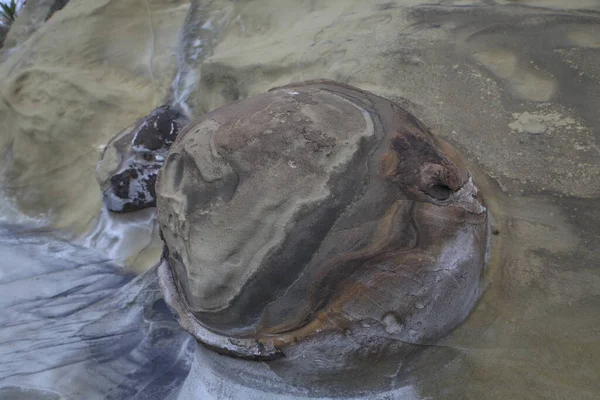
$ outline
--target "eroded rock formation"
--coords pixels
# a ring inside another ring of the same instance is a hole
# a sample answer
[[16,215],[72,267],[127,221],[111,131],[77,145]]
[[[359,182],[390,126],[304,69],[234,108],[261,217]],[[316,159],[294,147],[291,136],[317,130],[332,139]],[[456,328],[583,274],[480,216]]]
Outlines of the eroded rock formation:
[[29,0],[23,3],[22,9],[19,14],[21,18],[17,18],[11,27],[10,32],[6,39],[6,44],[8,48],[14,47],[23,43],[57,12],[64,8],[70,0]]
[[182,128],[190,121],[178,109],[168,106],[161,106],[152,111],[148,116],[141,118],[118,134],[107,144],[96,170],[96,176],[103,193],[103,202],[110,211],[117,212],[129,212],[155,206],[155,185],[156,177],[170,147]]
[[160,223],[167,249],[160,274],[168,303],[177,310],[181,324],[203,342],[222,351],[245,357],[272,358],[283,354],[290,345],[316,334],[337,332],[368,347],[369,337],[412,343],[428,343],[449,332],[466,317],[480,295],[480,279],[488,245],[488,214],[482,197],[456,151],[432,135],[425,126],[397,104],[364,91],[330,81],[313,81],[280,88],[213,111],[188,127],[174,143],[157,183],[157,202]]

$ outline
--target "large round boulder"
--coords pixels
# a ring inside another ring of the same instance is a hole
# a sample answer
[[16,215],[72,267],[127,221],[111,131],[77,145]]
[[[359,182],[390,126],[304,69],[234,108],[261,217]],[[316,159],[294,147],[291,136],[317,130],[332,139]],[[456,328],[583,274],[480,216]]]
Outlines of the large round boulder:
[[177,314],[181,325],[209,347],[238,356],[263,359],[282,356],[301,343],[346,342],[365,348],[383,343],[429,343],[448,333],[467,317],[480,295],[482,274],[488,251],[489,216],[482,196],[458,154],[446,143],[432,135],[422,123],[394,102],[343,84],[327,81],[312,81],[282,87],[217,109],[188,126],[173,143],[157,182],[157,208],[166,251],[159,272],[165,298]]

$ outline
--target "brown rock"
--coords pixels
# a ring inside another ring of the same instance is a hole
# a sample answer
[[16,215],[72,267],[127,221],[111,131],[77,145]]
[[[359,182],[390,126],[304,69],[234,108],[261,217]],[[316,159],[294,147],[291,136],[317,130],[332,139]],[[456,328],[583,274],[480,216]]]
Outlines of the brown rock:
[[329,81],[315,81],[290,85],[220,108],[187,127],[173,144],[157,183],[157,204],[166,250],[160,274],[167,301],[177,311],[181,324],[205,344],[239,356],[266,358],[278,356],[298,340],[331,332],[344,332],[345,336],[375,337],[414,343],[427,343],[449,332],[466,317],[480,295],[480,279],[488,245],[488,211],[460,157],[445,143],[433,136],[425,126],[395,103],[359,89]]

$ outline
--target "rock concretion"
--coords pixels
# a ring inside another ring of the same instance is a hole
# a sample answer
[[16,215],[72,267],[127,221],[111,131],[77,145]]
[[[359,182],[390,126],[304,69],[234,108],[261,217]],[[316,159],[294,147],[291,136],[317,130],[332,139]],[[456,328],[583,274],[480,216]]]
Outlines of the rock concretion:
[[96,170],[96,176],[103,193],[103,202],[110,211],[117,212],[131,212],[155,206],[155,182],[158,171],[163,164],[168,150],[183,126],[189,122],[186,116],[176,109],[169,106],[161,106],[152,111],[148,116],[141,118],[115,136],[106,146]]
[[374,341],[426,344],[446,334],[466,318],[480,295],[480,282],[488,248],[489,217],[484,200],[457,153],[400,106],[388,100],[347,85],[322,80],[293,84],[217,109],[186,128],[174,142],[157,182],[157,207],[166,250],[159,272],[166,300],[177,312],[181,325],[210,347],[238,356],[265,359],[283,356],[293,345],[314,340],[346,340],[367,349]]

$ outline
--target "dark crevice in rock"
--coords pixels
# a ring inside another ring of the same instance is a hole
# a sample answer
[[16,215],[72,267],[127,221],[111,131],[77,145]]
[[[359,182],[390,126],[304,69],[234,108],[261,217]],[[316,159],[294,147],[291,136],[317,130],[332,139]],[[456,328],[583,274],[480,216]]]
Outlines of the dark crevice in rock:
[[69,1],[70,0],[55,0],[50,7],[49,11],[46,17],[45,21],[49,20],[56,12],[61,10],[66,6]]

